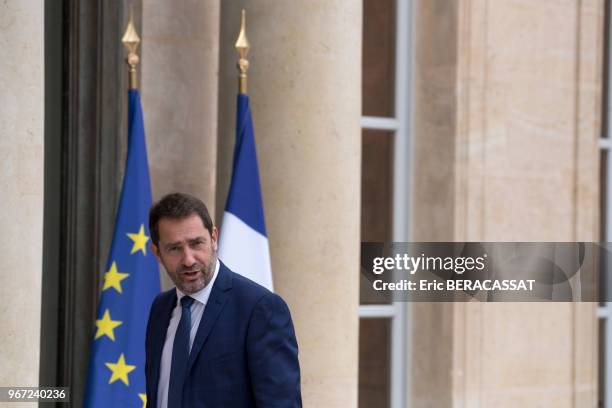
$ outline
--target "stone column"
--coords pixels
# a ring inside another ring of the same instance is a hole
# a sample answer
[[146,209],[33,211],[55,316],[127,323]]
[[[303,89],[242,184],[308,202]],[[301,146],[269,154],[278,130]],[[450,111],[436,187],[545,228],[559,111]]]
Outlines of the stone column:
[[[202,199],[207,205],[211,214],[215,213],[215,198],[217,147],[217,118],[220,4],[219,0],[169,2],[165,0],[142,1],[142,61],[141,65],[142,75],[141,86],[153,197],[155,201],[166,193],[178,191],[190,193]],[[171,286],[170,278],[162,271],[162,286],[166,288]]]
[[0,240],[3,246],[0,258],[0,297],[3,301],[0,310],[0,325],[2,329],[0,337],[0,360],[3,368],[0,372],[0,385],[37,386],[39,381],[39,366],[40,346],[43,231],[44,150],[44,5],[40,2],[4,2],[0,4],[0,121],[0,184],[2,188],[0,219]]
[[247,13],[247,34],[251,44],[249,78],[249,91],[255,131],[266,220],[271,249],[272,267],[275,290],[288,302],[294,319],[299,344],[304,406],[339,408],[357,406],[358,337],[358,289],[360,226],[360,194],[361,22],[362,18],[361,1],[296,0],[289,2],[264,0],[222,2],[221,45],[219,161],[218,216],[222,211],[228,188],[234,140],[236,94],[237,90],[234,43],[238,34],[240,11],[244,6]]
[[[456,2],[442,12],[439,1],[419,1],[417,21],[447,17],[451,24],[418,24],[417,56],[417,81],[432,81],[417,86],[417,106],[415,142],[417,157],[433,157],[417,170],[417,198],[422,194],[435,202],[436,197],[448,198],[445,204],[416,206],[415,239],[447,239],[459,241],[598,241],[598,148],[603,37],[601,1],[569,2]],[[533,405],[564,407],[596,406],[596,369],[597,321],[595,304],[550,303],[546,304],[514,303],[480,304],[455,303],[450,307],[418,305],[430,313],[414,314],[415,326],[426,326],[425,318],[444,319],[448,324],[415,333],[415,362],[422,356],[435,356],[431,366],[438,370],[439,401],[427,400],[426,384],[415,367],[415,403],[420,406],[472,407],[477,406],[511,407]],[[447,174],[452,181],[446,185],[430,174]],[[438,217],[445,217],[432,224],[438,230],[429,230],[424,222]],[[431,138],[443,142],[441,153],[437,155]],[[436,344],[451,348],[451,352],[437,353]],[[451,46],[431,47],[445,37]],[[436,57],[427,49],[440,50]],[[426,372],[432,382],[436,377]]]
[[[413,2],[414,46],[413,57],[414,74],[412,87],[413,119],[412,141],[413,179],[411,226],[411,240],[418,242],[446,242],[455,240],[453,225],[456,211],[455,186],[455,171],[456,119],[457,101],[455,96],[457,61],[456,41],[458,28],[457,3],[446,0],[421,0]],[[411,380],[410,407],[449,408],[453,406],[453,359],[456,352],[453,330],[454,324],[452,303],[414,303],[410,305],[411,332],[407,334],[412,338],[411,363],[409,370]]]

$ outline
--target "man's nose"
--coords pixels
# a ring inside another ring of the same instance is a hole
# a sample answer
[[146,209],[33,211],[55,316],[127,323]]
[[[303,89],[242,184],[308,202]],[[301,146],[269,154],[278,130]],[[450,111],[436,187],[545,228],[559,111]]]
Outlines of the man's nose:
[[196,262],[192,250],[188,247],[187,246],[184,252],[182,262],[185,267],[191,267]]

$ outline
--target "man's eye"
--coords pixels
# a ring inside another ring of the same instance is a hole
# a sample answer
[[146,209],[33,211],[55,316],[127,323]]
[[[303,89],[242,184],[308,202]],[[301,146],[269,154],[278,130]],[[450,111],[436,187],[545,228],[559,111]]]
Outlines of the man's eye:
[[169,248],[169,252],[175,252],[179,250],[179,247],[178,246],[174,246]]
[[201,247],[203,245],[203,241],[199,240],[200,241],[195,241],[192,243],[192,247],[197,248]]

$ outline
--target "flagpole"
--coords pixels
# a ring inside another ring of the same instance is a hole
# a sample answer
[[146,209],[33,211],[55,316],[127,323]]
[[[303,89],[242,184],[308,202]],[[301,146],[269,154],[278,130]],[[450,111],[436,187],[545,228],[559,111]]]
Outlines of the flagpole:
[[131,7],[130,9],[130,15],[128,24],[125,32],[122,38],[122,41],[128,53],[126,60],[129,67],[128,69],[129,75],[129,89],[138,89],[137,72],[136,67],[140,61],[139,56],[135,53],[141,40],[135,29],[133,22],[133,15]]
[[[151,186],[148,167],[143,115],[138,91],[136,66],[140,62],[136,52],[140,39],[134,28],[132,12],[122,41],[128,52],[126,61],[129,67],[128,113],[128,142],[124,176],[115,221],[115,225],[100,297],[96,322],[96,332],[92,339],[92,348],[86,386],[84,408],[102,408],[118,406],[143,407],[147,405],[146,382],[146,355],[144,346],[146,341],[147,320],[153,300],[160,292],[159,270],[156,259],[146,248],[151,235],[147,227],[148,213],[152,203]],[[148,405],[156,406],[154,395],[151,400]]]
[[236,141],[234,148],[233,170],[219,240],[218,256],[221,261],[233,271],[273,291],[273,284],[269,243],[265,225],[264,210],[255,143],[253,124],[247,92],[247,71],[249,63],[246,57],[250,47],[246,36],[245,23],[245,9],[241,14],[241,27],[235,46],[239,56],[237,64],[238,72],[238,90],[236,112]]
[[237,65],[239,72],[238,78],[239,92],[241,94],[247,94],[247,72],[249,65],[249,63],[246,57],[248,53],[250,46],[249,42],[246,36],[245,25],[246,17],[246,13],[244,9],[242,9],[241,14],[241,23],[240,32],[236,42],[235,47],[239,55],[239,59]]

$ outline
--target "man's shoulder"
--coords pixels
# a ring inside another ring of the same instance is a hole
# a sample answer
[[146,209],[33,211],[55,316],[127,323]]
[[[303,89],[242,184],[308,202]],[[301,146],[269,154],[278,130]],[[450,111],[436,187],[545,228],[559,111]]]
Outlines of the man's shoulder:
[[221,267],[225,269],[224,273],[231,279],[231,286],[235,296],[239,296],[241,300],[253,305],[265,298],[277,298],[278,296],[265,287],[233,271],[228,267],[222,263]]
[[231,270],[231,269],[222,263],[221,262],[221,267],[228,275],[231,280],[232,289],[242,292],[252,293],[258,295],[263,295],[271,293],[268,289],[263,286],[240,274]]
[[172,300],[176,295],[176,290],[174,287],[166,291],[159,293],[154,299],[152,304],[152,308],[156,307],[158,305],[163,304]]
[[[251,336],[260,331],[278,327],[280,332],[290,328],[291,332],[293,333],[291,312],[287,304],[281,296],[273,292],[251,280],[239,274],[227,269],[226,276],[230,276],[233,282],[232,289],[236,307],[244,311],[248,312],[249,330],[252,331]],[[296,337],[292,333],[291,337]],[[271,337],[276,334],[270,334]]]

